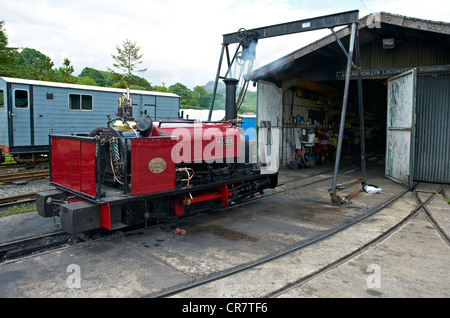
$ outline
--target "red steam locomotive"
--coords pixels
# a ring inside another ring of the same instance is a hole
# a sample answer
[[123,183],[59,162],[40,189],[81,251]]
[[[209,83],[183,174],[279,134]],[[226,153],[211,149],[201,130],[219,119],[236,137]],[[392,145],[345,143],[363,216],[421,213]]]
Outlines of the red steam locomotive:
[[132,101],[125,94],[119,101],[117,118],[109,121],[107,126],[94,129],[90,134],[83,136],[50,135],[50,182],[57,189],[39,193],[36,198],[38,214],[43,217],[60,217],[63,230],[71,234],[75,234],[99,228],[112,230],[152,220],[167,220],[201,211],[220,208],[225,209],[234,204],[263,193],[264,189],[277,187],[278,173],[261,174],[259,165],[249,159],[248,141],[236,122],[235,99],[235,82],[231,81],[231,87],[227,87],[227,101],[225,122],[200,122],[181,120],[155,122],[145,113],[136,121],[132,118]]

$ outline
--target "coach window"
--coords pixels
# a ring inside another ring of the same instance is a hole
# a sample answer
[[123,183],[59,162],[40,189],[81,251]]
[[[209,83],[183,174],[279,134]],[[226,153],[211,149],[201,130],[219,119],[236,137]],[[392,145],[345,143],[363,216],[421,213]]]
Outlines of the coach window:
[[24,108],[22,109],[28,108],[29,104],[28,96],[28,92],[27,90],[17,89],[14,92],[14,104],[15,108]]
[[90,95],[73,94],[69,94],[69,108],[70,110],[74,110],[91,111],[93,108],[92,96]]
[[81,95],[81,106],[82,110],[92,110],[92,96],[90,95]]
[[0,109],[3,108],[4,108],[4,91],[0,89]]

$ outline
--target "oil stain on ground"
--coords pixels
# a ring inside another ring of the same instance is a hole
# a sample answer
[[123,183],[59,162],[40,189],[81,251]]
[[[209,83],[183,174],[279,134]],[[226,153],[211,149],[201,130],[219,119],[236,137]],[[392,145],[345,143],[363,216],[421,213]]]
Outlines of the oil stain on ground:
[[238,232],[228,229],[218,225],[213,225],[209,227],[209,232],[210,232],[226,239],[236,241],[243,240],[251,242],[255,242],[259,240],[258,239],[254,237]]

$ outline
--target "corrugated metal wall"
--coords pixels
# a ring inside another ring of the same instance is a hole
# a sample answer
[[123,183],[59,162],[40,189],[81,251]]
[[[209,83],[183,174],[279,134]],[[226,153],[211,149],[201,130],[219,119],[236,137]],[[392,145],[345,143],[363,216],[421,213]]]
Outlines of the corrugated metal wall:
[[[361,53],[362,69],[365,70],[385,68],[394,68],[418,66],[443,65],[450,63],[450,57],[448,53],[448,47],[446,43],[430,41],[426,38],[415,38],[411,36],[411,38],[406,37],[401,39],[401,41],[397,40],[395,49],[382,49],[381,39],[377,41],[373,41],[361,46]],[[345,70],[345,65],[343,62],[340,68]]]
[[421,76],[417,78],[417,98],[416,111],[417,115],[416,130],[416,149],[414,179],[421,181],[443,183],[450,183],[450,75],[441,75],[439,76]]
[[[408,32],[409,36],[403,36],[399,39],[396,39],[396,45],[394,49],[383,49],[380,37],[375,34],[375,39],[367,43],[361,45],[361,54],[362,70],[386,69],[393,68],[426,66],[450,64],[448,36],[440,35],[440,40],[430,39],[424,35],[426,32],[416,30]],[[328,46],[310,54],[303,58],[305,70],[296,70],[295,79],[291,85],[295,85],[295,81],[312,81],[337,80],[336,73],[345,71],[347,60],[335,42]],[[364,28],[359,32],[372,33],[376,34],[378,29],[368,29]],[[404,33],[407,31],[400,28],[392,27],[394,31]],[[346,49],[348,49],[347,39],[342,39]],[[306,67],[310,65],[313,67]]]

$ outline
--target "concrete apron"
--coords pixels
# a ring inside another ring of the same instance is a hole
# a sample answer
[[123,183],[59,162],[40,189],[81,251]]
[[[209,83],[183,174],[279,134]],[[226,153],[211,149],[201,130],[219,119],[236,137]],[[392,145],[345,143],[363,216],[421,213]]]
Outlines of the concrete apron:
[[[394,193],[401,193],[401,187],[383,178],[373,178],[374,182],[383,188],[382,194],[373,195],[363,194],[348,207],[334,207],[329,205],[328,181],[317,183],[312,187],[257,201],[248,205],[228,211],[220,215],[209,214],[200,216],[186,222],[187,235],[175,237],[171,231],[153,230],[132,237],[114,236],[106,240],[54,251],[0,265],[0,297],[142,297],[168,287],[176,285],[259,258],[269,251],[275,251],[348,220],[357,215],[359,210],[377,206]],[[362,254],[308,282],[299,288],[292,288],[274,296],[293,297],[368,297],[376,296],[395,297],[405,295],[416,297],[431,295],[435,297],[448,297],[448,261],[450,257],[449,248],[436,233],[429,223],[419,215],[387,239]],[[213,283],[181,293],[177,297],[257,297],[266,296],[313,273],[360,248],[402,220],[417,205],[409,191],[402,199],[377,214],[331,237],[289,255]],[[433,210],[435,204],[443,209],[439,221],[448,224],[448,203],[433,200]],[[81,286],[77,286],[76,275],[77,270],[81,271]]]
[[[209,284],[188,290],[174,297],[265,297],[269,296],[284,297],[432,297],[450,297],[450,288],[448,281],[448,263],[450,259],[450,248],[440,238],[429,222],[420,214],[408,222],[398,231],[349,261],[327,270],[320,275],[310,280],[302,281],[306,278],[339,259],[356,252],[363,246],[403,220],[416,206],[412,193],[408,192],[403,198],[374,216],[363,221],[327,239],[276,260]],[[439,218],[450,221],[448,205],[441,199],[432,203],[440,209]],[[290,288],[279,293],[273,292],[293,284]],[[304,282],[300,285],[294,285],[298,281]]]

